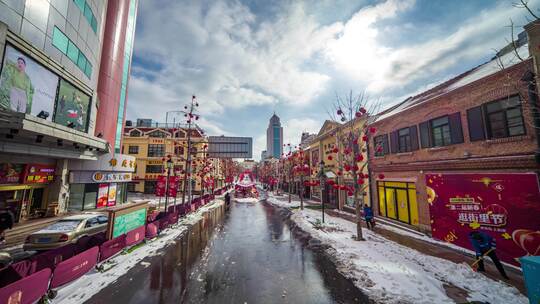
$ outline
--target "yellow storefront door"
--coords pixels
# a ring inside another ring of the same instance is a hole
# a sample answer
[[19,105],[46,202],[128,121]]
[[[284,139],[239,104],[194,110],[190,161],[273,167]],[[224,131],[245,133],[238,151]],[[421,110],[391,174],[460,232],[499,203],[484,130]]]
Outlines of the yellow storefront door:
[[417,201],[416,190],[414,189],[410,189],[408,190],[409,196],[409,206],[410,210],[411,224],[414,225],[418,225],[418,210]]
[[407,189],[396,189],[397,197],[398,219],[399,220],[403,222],[409,223],[409,209]]
[[386,194],[386,200],[387,214],[386,216],[390,218],[397,219],[396,200],[395,189],[389,188],[387,188],[385,192]]
[[385,216],[386,216],[386,207],[385,192],[384,187],[378,187],[379,201],[379,211],[380,215]]

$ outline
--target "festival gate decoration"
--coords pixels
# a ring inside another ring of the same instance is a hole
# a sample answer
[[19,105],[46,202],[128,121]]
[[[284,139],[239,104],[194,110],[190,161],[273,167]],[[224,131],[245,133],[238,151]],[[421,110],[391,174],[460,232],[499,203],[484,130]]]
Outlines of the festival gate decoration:
[[519,265],[518,257],[540,254],[540,195],[537,175],[533,173],[513,174],[446,174],[426,174],[427,193],[431,219],[432,234],[434,238],[458,245],[473,250],[467,235],[473,230],[480,230],[490,235],[496,240],[497,248],[497,255],[504,261],[515,265]]

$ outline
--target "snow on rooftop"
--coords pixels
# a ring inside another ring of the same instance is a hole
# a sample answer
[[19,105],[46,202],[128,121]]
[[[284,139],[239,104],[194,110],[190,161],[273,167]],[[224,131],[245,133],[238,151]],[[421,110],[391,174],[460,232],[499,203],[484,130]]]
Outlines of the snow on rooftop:
[[522,62],[515,53],[517,52],[520,58],[525,59],[529,58],[528,44],[524,44],[515,50],[510,51],[497,58],[495,58],[444,83],[431,89],[417,95],[409,98],[379,115],[376,120],[379,121],[400,113],[406,110],[420,105],[452,91],[463,87],[476,81],[496,73],[500,71],[504,68],[508,68]]

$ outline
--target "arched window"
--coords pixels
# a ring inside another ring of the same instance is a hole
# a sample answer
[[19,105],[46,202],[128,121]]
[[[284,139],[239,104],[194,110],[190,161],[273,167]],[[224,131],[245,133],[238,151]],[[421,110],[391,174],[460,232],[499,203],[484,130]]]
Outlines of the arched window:
[[164,132],[162,131],[157,130],[153,131],[147,134],[150,137],[159,138],[163,138],[167,137],[167,134]]
[[139,137],[141,136],[141,132],[137,130],[132,130],[129,135],[132,137]]

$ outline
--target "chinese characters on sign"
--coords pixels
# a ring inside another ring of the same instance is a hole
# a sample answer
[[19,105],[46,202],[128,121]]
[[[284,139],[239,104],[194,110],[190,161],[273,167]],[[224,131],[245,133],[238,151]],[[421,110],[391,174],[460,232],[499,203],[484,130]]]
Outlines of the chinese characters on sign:
[[534,248],[529,243],[539,244],[540,240],[540,196],[537,178],[536,174],[521,174],[426,174],[426,181],[431,220],[432,233],[434,238],[446,241],[468,249],[472,249],[467,235],[473,230],[480,230],[489,234],[497,241],[497,253],[503,261],[517,265],[517,258],[538,253],[538,247]]
[[54,180],[55,166],[53,165],[29,164],[27,167],[24,178],[24,183],[28,184],[49,183]]

